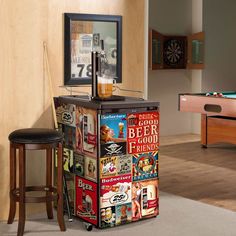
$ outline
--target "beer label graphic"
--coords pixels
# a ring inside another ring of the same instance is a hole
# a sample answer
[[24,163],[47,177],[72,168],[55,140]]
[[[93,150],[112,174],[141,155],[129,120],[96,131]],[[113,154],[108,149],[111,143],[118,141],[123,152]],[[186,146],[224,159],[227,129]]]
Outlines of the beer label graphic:
[[107,114],[105,115],[101,115],[100,128],[100,140],[101,144],[108,144],[115,143],[126,142],[127,134],[127,129],[126,114]]
[[127,145],[128,153],[131,154],[141,153],[145,152],[156,151],[158,150],[159,140],[159,115],[157,111],[151,111],[153,112],[148,112],[129,114],[127,117]]
[[126,142],[120,142],[118,143],[110,143],[101,145],[101,155],[100,155],[101,157],[112,156],[116,156],[125,155],[126,153]]
[[71,126],[65,125],[64,128],[64,144],[65,146],[70,148],[74,150],[75,150],[77,141],[76,138],[76,128]]
[[116,211],[115,206],[111,206],[113,207],[109,207],[100,209],[101,223],[101,227],[104,228],[111,227],[115,226],[116,220]]
[[127,174],[131,173],[132,167],[131,169],[132,165],[132,160],[130,155],[121,155],[123,156],[119,156],[117,162],[117,173],[118,175]]
[[101,178],[112,176],[118,175],[117,174],[117,158],[116,156],[112,156],[110,157],[100,158],[100,174]]
[[85,179],[78,176],[76,176],[76,215],[89,222],[96,225],[97,223],[97,184],[91,181]]
[[100,180],[101,185],[100,194],[100,203],[102,208],[126,203],[131,202],[131,182],[132,180],[131,175],[127,174],[127,175],[118,176],[114,177],[106,178]]
[[159,209],[159,204],[158,199],[159,201],[158,192],[158,181],[156,180],[145,180],[147,181],[133,182],[132,185],[132,220],[135,221],[140,219],[154,216],[158,215],[159,212],[158,207]]
[[74,152],[74,172],[75,174],[80,176],[84,176],[84,157],[85,159],[84,155],[80,154]]
[[127,223],[132,221],[132,205],[131,203],[127,203],[125,204],[124,204],[116,206],[116,225],[126,224]]
[[76,109],[76,105],[70,104],[56,104],[58,105],[56,109],[57,122],[60,123],[71,126],[75,127],[76,125],[76,112],[75,114]]
[[133,157],[133,181],[143,180],[157,177],[158,175],[158,152],[148,152],[150,153],[134,154]]
[[[73,173],[73,151],[67,148],[63,148],[63,163],[64,171],[70,172]],[[57,168],[57,158],[58,152],[56,148],[55,153],[55,165]]]
[[100,177],[103,178],[113,176],[117,176],[125,174],[131,174],[132,168],[132,161],[131,156],[127,155],[124,155],[120,156],[114,156],[102,158],[100,158]]
[[97,139],[96,130],[96,115],[95,111],[88,109],[83,109],[84,113],[83,114],[83,151],[86,153],[94,154],[96,157],[95,149],[96,151],[96,141],[97,143],[96,137]]
[[81,107],[78,106],[76,111],[77,119],[77,131],[76,133],[77,137],[77,141],[76,148],[77,152],[81,152],[89,155],[95,157],[97,156],[97,115],[95,110],[85,108]]
[[96,182],[97,178],[97,163],[96,159],[93,158],[88,156],[85,156],[85,173],[84,177],[87,179],[89,179]]

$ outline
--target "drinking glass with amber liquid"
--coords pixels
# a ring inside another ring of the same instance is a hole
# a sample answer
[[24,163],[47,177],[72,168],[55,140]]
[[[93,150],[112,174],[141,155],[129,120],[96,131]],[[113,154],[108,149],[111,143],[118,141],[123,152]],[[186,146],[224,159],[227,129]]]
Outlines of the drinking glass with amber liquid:
[[108,98],[112,96],[114,91],[115,91],[115,89],[114,85],[116,84],[116,80],[112,78],[107,76],[103,76],[103,77],[98,76],[97,87],[97,91],[98,95],[101,99],[105,99]]

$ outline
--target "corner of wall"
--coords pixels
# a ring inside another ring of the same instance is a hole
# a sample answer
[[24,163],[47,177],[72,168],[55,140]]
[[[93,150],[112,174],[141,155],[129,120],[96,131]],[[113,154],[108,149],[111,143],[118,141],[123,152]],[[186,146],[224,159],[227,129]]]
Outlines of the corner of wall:
[[144,86],[143,93],[144,99],[147,99],[148,97],[148,40],[149,22],[149,0],[145,0],[144,17],[144,58]]
[[[203,0],[192,0],[192,33],[196,33],[202,31],[203,27],[202,24]],[[191,92],[196,93],[197,93],[201,92],[202,88],[202,70],[192,70],[191,73]],[[200,134],[201,124],[201,118],[200,114],[191,114],[191,132],[193,133]]]

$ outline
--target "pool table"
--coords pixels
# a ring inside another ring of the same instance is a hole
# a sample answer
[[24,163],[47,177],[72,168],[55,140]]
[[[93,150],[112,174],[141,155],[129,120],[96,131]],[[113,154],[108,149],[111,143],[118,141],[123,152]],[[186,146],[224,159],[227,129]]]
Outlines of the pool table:
[[179,94],[179,111],[188,112],[201,113],[201,143],[203,147],[208,147],[206,146],[210,144],[221,143],[229,143],[236,144],[236,90],[231,92],[223,92],[214,96],[213,93],[191,93]]

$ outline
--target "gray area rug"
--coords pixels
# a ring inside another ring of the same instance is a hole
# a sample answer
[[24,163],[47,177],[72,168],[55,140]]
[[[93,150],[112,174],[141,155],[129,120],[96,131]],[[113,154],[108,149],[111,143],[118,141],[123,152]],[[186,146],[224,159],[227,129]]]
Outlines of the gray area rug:
[[[53,236],[66,235],[75,236],[98,235],[104,236],[108,235],[117,236],[125,235],[134,236],[157,236],[155,235],[167,236],[236,236],[236,230],[235,224],[236,220],[236,213],[231,211],[201,203],[173,195],[161,192],[160,197],[160,215],[156,218],[151,219],[126,225],[104,230],[98,229],[94,229],[90,233],[85,230],[81,221],[75,219],[72,223],[66,222],[67,228],[67,232],[60,232],[57,224],[55,220],[46,220],[46,214],[36,216],[27,220],[25,227],[25,235],[30,236],[38,235]],[[11,225],[8,225],[4,222],[0,222],[0,235],[5,236],[11,236],[16,235],[17,226],[17,222]]]
[[[73,236],[98,235],[121,236],[126,235],[133,236],[152,236],[156,235],[167,236],[236,236],[236,212],[214,206],[216,200],[221,205],[223,200],[228,201],[236,199],[233,192],[236,178],[236,147],[229,145],[219,145],[206,149],[202,149],[199,142],[187,143],[160,147],[160,187],[162,191],[160,193],[160,214],[158,217],[122,226],[104,230],[94,228],[92,232],[87,232],[83,225],[82,221],[76,219],[71,223],[66,221],[67,228],[67,232],[60,232],[56,220],[47,220],[46,213],[27,218],[25,229],[25,235],[32,236],[36,235],[49,236],[69,235]],[[2,221],[0,224],[0,236],[11,236],[16,235],[17,229],[17,222],[14,222],[11,226]],[[208,198],[214,200],[213,203],[207,201]],[[233,201],[230,205],[236,205]],[[206,204],[199,201],[207,202]]]

